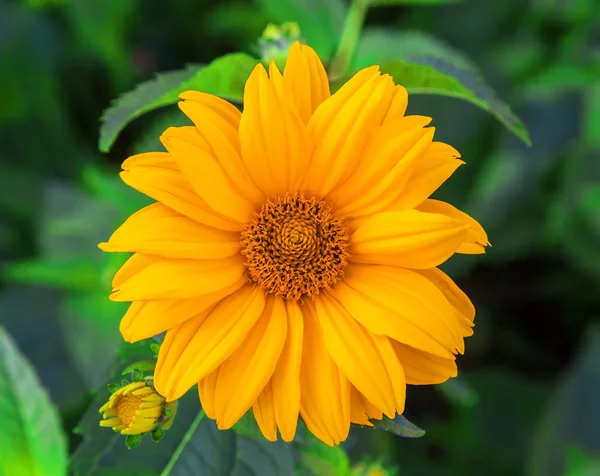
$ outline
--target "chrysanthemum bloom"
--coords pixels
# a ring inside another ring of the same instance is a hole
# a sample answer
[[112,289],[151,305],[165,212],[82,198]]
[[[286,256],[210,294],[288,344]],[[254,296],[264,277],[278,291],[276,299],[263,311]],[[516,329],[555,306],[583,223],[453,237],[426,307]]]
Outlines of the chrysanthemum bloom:
[[177,407],[177,401],[166,403],[164,397],[157,393],[148,381],[139,381],[124,386],[116,390],[110,397],[108,402],[100,408],[103,418],[99,426],[108,427],[125,435],[136,435],[150,432],[159,427],[165,430],[171,427]]
[[323,66],[313,49],[295,42],[282,75],[272,63],[268,73],[258,64],[245,85],[243,113],[222,99],[192,90],[181,95],[180,107],[195,126],[168,128],[160,138],[167,151],[135,155],[124,162],[122,177],[127,184],[158,201],[130,217],[101,248],[106,251],[135,253],[114,277],[112,300],[133,301],[120,326],[124,338],[131,343],[166,331],[155,371],[155,388],[169,400],[177,399],[197,383],[204,411],[224,430],[231,427],[251,408],[266,439],[293,439],[299,414],[313,434],[331,446],[346,439],[351,422],[360,424],[404,412],[406,384],[435,384],[456,375],[455,354],[464,352],[464,337],[472,334],[474,308],[465,294],[437,266],[457,253],[482,253],[489,242],[479,223],[449,204],[427,198],[463,163],[455,149],[434,139],[429,117],[406,115],[407,91],[373,66],[359,72],[332,96]]

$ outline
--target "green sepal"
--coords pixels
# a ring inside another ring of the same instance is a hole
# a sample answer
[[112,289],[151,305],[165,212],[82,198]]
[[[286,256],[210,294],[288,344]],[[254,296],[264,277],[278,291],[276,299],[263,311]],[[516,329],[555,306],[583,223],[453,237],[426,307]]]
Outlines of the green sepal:
[[110,383],[107,386],[109,391],[112,393],[114,393],[120,389],[121,388],[118,384]]
[[143,371],[137,368],[134,368],[131,374],[131,378],[133,382],[138,382],[142,379],[143,375]]
[[125,379],[124,378],[121,382],[121,386],[124,387],[126,387],[130,382]]
[[152,441],[157,442],[158,442],[162,439],[164,435],[164,431],[160,428],[156,428],[151,434]]
[[163,415],[167,417],[171,416],[173,414],[173,410],[171,408],[165,407],[163,409]]
[[151,351],[156,355],[158,355],[160,348],[160,344],[156,343],[152,343],[150,346]]
[[135,370],[139,370],[143,372],[153,372],[155,368],[155,362],[145,360],[143,361],[137,361],[129,365],[123,370],[122,375],[127,375],[135,371]]
[[143,434],[131,435],[127,435],[126,440],[125,442],[128,449],[132,449],[136,447],[140,444],[142,438],[143,438],[144,434],[142,433]]

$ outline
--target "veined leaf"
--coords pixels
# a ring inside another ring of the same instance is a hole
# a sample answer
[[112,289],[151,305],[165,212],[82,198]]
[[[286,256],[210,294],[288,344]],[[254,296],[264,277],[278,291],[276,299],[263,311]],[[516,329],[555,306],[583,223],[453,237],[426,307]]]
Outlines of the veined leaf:
[[0,468],[5,475],[34,476],[63,476],[67,474],[67,448],[65,439],[61,429],[59,417],[33,369],[5,331],[0,327],[0,423]]
[[177,102],[179,94],[187,90],[197,90],[216,95],[228,100],[241,102],[243,97],[243,90],[245,82],[258,61],[247,54],[241,53],[232,53],[216,59],[205,67],[191,66],[184,70],[158,74],[156,78],[142,83],[134,90],[124,94],[114,102],[104,113],[101,120],[99,147],[101,151],[106,152],[110,149],[120,131],[132,120],[152,110]]
[[315,49],[321,59],[326,63],[332,57],[343,27],[346,8],[342,0],[256,0],[271,22],[279,24],[290,22],[296,22],[299,26],[301,35],[311,47]]
[[403,84],[411,94],[434,94],[463,99],[490,113],[527,144],[531,144],[529,135],[523,123],[512,111],[507,104],[500,100],[482,78],[479,72],[467,58],[434,38],[418,32],[397,32],[381,29],[366,29],[358,46],[353,70],[376,64],[380,65],[382,73],[390,74],[398,84]]
[[401,415],[397,415],[394,419],[390,419],[384,416],[382,420],[374,420],[372,421],[374,428],[383,430],[405,438],[421,438],[426,432],[415,425]]

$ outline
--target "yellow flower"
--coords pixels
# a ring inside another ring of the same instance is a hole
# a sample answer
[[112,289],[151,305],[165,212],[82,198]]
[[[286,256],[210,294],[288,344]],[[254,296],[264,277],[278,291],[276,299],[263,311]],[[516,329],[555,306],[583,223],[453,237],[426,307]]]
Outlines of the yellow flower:
[[124,386],[115,391],[110,397],[108,402],[100,408],[103,418],[99,426],[108,427],[125,435],[137,435],[150,432],[159,427],[165,430],[171,426],[177,406],[177,402],[165,403],[165,398],[156,392],[148,381],[138,381]]
[[155,387],[171,402],[197,384],[204,411],[223,429],[230,428],[251,408],[266,439],[293,439],[299,414],[311,432],[330,446],[346,439],[351,422],[360,424],[404,412],[406,384],[438,384],[457,374],[455,354],[464,352],[464,337],[471,335],[475,310],[466,295],[437,267],[455,253],[483,253],[488,242],[484,230],[475,220],[447,203],[427,198],[463,163],[453,147],[434,140],[429,117],[405,116],[407,91],[373,66],[360,71],[332,96],[324,67],[313,49],[295,42],[282,75],[272,62],[268,72],[259,64],[246,82],[243,113],[222,99],[196,91],[184,92],[179,106],[195,125],[167,129],[160,138],[167,151],[135,155],[124,162],[121,177],[127,184],[158,201],[130,217],[101,248],[106,251],[135,253],[114,276],[112,300],[133,302],[120,325],[125,340],[134,342],[166,331],[155,371]]

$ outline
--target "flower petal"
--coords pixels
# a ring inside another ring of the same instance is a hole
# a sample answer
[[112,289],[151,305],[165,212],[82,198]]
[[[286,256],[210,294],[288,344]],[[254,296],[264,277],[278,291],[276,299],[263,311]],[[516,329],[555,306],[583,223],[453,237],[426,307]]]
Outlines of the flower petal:
[[207,417],[214,420],[216,417],[214,407],[216,383],[218,378],[219,367],[198,382],[198,391],[202,407]]
[[302,308],[304,317],[304,340],[300,378],[302,391],[300,413],[309,430],[318,438],[330,446],[339,443],[347,438],[350,425],[350,384],[348,380],[339,370],[326,348],[316,315],[311,303],[305,303]]
[[418,273],[430,280],[435,285],[440,289],[451,305],[462,327],[464,336],[469,336],[473,334],[472,328],[474,324],[475,312],[475,308],[468,297],[454,282],[446,273],[437,268],[433,268],[426,270],[419,270]]
[[433,142],[421,160],[417,162],[406,185],[403,189],[401,194],[388,209],[390,210],[402,210],[411,209],[422,203],[444,183],[456,170],[461,165],[465,163],[460,159],[460,153],[450,146],[441,142]]
[[[220,98],[197,91],[189,91],[179,96],[186,101],[179,103],[179,107],[192,121],[207,143],[214,156],[226,174],[244,197],[253,202],[263,202],[264,196],[251,179],[248,171],[241,157],[240,140],[238,131],[241,113],[235,106]],[[200,168],[196,162],[191,161],[190,166]]]
[[222,258],[236,254],[242,249],[239,240],[239,233],[230,232],[207,226],[197,222],[171,209],[160,203],[155,203],[138,211],[129,217],[113,234],[108,242],[99,244],[100,249],[109,252],[137,252],[171,258],[182,258],[209,259]]
[[285,306],[282,298],[278,296],[269,296],[267,300],[263,313],[250,331],[245,339],[230,357],[221,364],[215,392],[215,409],[217,426],[221,429],[229,429],[244,415],[257,399],[271,378],[281,354],[286,339],[287,323]]
[[337,214],[341,216],[364,216],[381,210],[398,198],[407,182],[416,163],[420,160],[431,143],[434,133],[434,128],[424,128],[432,119],[421,116],[407,116],[374,129],[364,149],[363,156],[376,159],[363,160],[347,180],[337,186],[328,197],[335,205]]
[[400,85],[396,85],[394,95],[389,105],[389,107],[382,121],[382,124],[386,124],[390,122],[394,121],[403,117],[406,111],[408,104],[408,93],[405,87]]
[[372,404],[353,386],[351,388],[351,421],[354,423],[367,426],[374,426],[369,420],[372,419],[381,420],[383,416],[381,410]]
[[289,104],[289,98],[282,97],[276,90],[277,77],[281,83],[280,73],[274,65],[271,69],[273,80],[269,79],[263,66],[259,64],[254,70],[246,83],[244,95],[244,110],[239,127],[242,156],[253,182],[268,196],[274,196],[296,191],[308,165],[312,147],[308,134],[300,116]]
[[214,307],[168,331],[161,347],[155,372],[155,384],[157,391],[171,401],[180,397],[192,386],[212,372],[237,349],[257,322],[264,308],[265,301],[262,290],[245,286],[236,292],[225,298]]
[[488,237],[484,229],[477,221],[467,214],[447,203],[442,201],[432,199],[428,199],[416,207],[419,211],[430,213],[435,213],[444,215],[467,223],[469,227],[465,241],[461,245],[456,252],[467,254],[480,254],[485,253],[485,246],[489,245]]
[[457,368],[455,358],[443,358],[411,347],[392,340],[394,350],[404,369],[407,384],[418,385],[429,385],[442,383],[451,378],[457,376]]
[[255,204],[250,200],[242,195],[236,184],[223,168],[214,154],[209,144],[195,127],[187,126],[185,127],[169,127],[160,138],[162,143],[176,161],[179,167],[189,180],[195,192],[215,211],[227,217],[240,223],[247,223],[255,212]]
[[312,115],[319,105],[330,96],[330,91],[328,78],[324,67],[320,59],[314,50],[310,47],[299,42],[295,42],[291,47],[286,63],[283,75],[284,83],[287,91],[292,97],[295,105],[304,123],[307,124]]
[[443,215],[424,213],[415,210],[391,211],[382,212],[364,219],[358,225],[351,237],[350,259],[355,262],[364,263],[395,265],[410,268],[425,269],[437,266],[445,261],[455,253],[466,237],[469,225],[461,221]]
[[341,181],[349,175],[359,163],[364,146],[371,128],[381,124],[395,91],[395,86],[390,76],[380,74],[376,66],[360,71],[333,95],[322,103],[313,114],[308,125],[308,130],[315,144],[313,155],[303,188],[306,193],[324,197]]
[[349,311],[354,318],[374,334],[387,336],[406,344],[442,357],[451,358],[454,351],[464,351],[464,344],[459,324],[449,303],[440,290],[431,282],[414,271],[388,266],[348,266],[344,282],[338,283],[331,294]]
[[241,225],[218,213],[208,206],[196,193],[186,177],[179,169],[174,159],[167,153],[158,153],[146,153],[133,156],[126,160],[122,165],[123,171],[120,175],[123,181],[131,187],[152,198],[161,202],[170,208],[203,224],[221,229],[233,231],[241,231]]
[[300,381],[300,372],[302,355],[303,335],[303,316],[298,304],[293,301],[286,301],[287,323],[287,335],[285,344],[271,381],[275,416],[282,439],[287,442],[292,441],[295,437],[300,407],[301,392]]
[[187,320],[193,318],[229,295],[241,288],[247,281],[245,277],[241,277],[237,282],[218,291],[190,299],[180,300],[154,301],[137,301],[132,303],[120,322],[120,331],[125,341],[132,343],[152,337],[177,326]]
[[187,299],[219,291],[236,283],[245,272],[245,268],[241,254],[229,257],[209,260],[177,259],[160,259],[150,262],[137,271],[124,279],[118,272],[113,281],[113,293],[110,297],[111,300],[120,301]]
[[332,358],[351,383],[355,387],[374,405],[385,413],[388,417],[393,418],[396,412],[402,413],[404,406],[405,392],[403,372],[387,337],[379,335],[373,335],[357,322],[339,302],[324,294],[315,300],[317,315],[323,334],[323,340]]
[[272,383],[268,382],[256,400],[252,407],[254,417],[264,437],[269,441],[277,441],[277,425],[273,398]]

